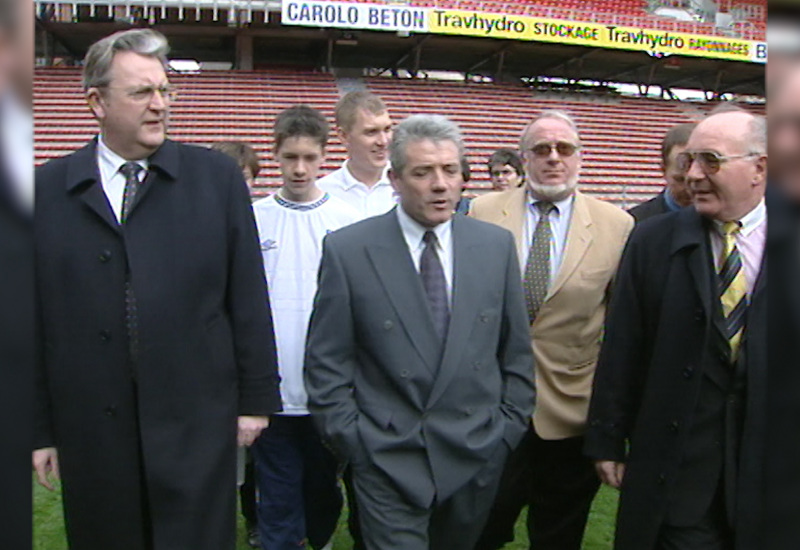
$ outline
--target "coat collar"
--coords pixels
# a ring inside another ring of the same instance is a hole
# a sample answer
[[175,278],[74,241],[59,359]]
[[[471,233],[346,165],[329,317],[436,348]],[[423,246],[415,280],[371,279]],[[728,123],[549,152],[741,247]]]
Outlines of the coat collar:
[[[97,136],[86,145],[71,155],[67,170],[66,184],[68,192],[88,182],[99,182],[100,180],[97,168],[96,156],[97,146]],[[179,155],[176,142],[169,140],[165,140],[161,147],[149,158],[150,168],[158,171],[168,180],[177,181],[179,173]]]
[[[97,137],[85,146],[72,154],[67,165],[66,186],[68,192],[78,192],[81,196],[81,200],[107,224],[116,231],[120,232],[120,227],[114,215],[102,185],[97,163]],[[170,140],[165,140],[161,147],[149,158],[150,170],[143,186],[137,195],[131,216],[144,197],[157,181],[177,181],[179,173],[179,153],[177,143]]]

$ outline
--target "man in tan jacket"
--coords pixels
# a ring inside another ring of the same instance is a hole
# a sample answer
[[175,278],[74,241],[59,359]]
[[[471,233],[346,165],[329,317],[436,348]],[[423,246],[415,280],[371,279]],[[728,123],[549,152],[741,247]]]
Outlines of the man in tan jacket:
[[591,503],[600,485],[591,461],[582,456],[583,437],[594,370],[599,351],[609,291],[625,243],[633,225],[633,218],[621,209],[576,191],[581,165],[581,143],[575,121],[564,111],[544,111],[523,130],[520,145],[527,175],[526,186],[486,195],[472,201],[470,216],[502,226],[515,235],[531,325],[530,332],[535,361],[538,399],[531,427],[517,450],[510,455],[490,518],[476,550],[495,550],[513,539],[513,527],[523,506],[529,506],[527,523],[531,547],[537,550],[579,550]]

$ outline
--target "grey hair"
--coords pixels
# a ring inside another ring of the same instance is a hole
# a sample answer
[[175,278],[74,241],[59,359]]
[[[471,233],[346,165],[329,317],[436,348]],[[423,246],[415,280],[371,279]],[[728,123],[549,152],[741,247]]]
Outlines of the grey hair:
[[391,169],[396,174],[402,174],[407,164],[406,150],[409,143],[426,140],[436,143],[444,141],[452,141],[456,146],[461,159],[464,155],[464,143],[459,127],[452,121],[443,115],[426,115],[420,114],[408,117],[397,125],[393,132],[393,136],[389,146]]
[[107,86],[110,81],[109,73],[115,53],[129,51],[144,56],[157,58],[166,67],[169,48],[168,41],[164,35],[152,29],[134,29],[114,33],[94,43],[89,49],[84,59],[83,81],[84,89]]
[[575,134],[580,145],[580,134],[577,123],[570,113],[566,111],[557,109],[548,109],[541,112],[524,127],[520,138],[519,147],[522,152],[526,147],[527,136],[531,127],[538,122],[544,119],[555,119],[566,123]]
[[762,155],[767,153],[767,120],[764,116],[756,115],[752,115],[752,119],[749,124],[747,133],[745,136],[746,143],[748,143],[750,147],[750,152],[757,154]]

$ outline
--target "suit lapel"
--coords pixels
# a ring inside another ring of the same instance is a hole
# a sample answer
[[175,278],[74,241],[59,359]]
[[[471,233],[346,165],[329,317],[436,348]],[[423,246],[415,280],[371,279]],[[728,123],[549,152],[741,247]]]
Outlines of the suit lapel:
[[390,301],[415,348],[431,372],[436,372],[441,356],[441,344],[438,339],[423,286],[418,273],[415,269],[396,217],[395,209],[383,216],[387,229],[379,234],[388,236],[384,242],[367,244],[367,254]]
[[501,216],[496,223],[513,234],[517,248],[517,253],[519,258],[524,257],[524,253],[531,243],[525,243],[524,234],[525,215],[527,206],[526,194],[525,187],[517,188],[509,192],[507,199],[501,210]]
[[711,319],[716,323],[717,317],[716,313],[718,300],[711,292],[713,256],[710,249],[706,227],[701,216],[692,208],[687,208],[677,214],[678,218],[677,225],[672,247],[672,253],[685,253],[687,266],[692,278],[695,289],[703,306],[706,318]]
[[545,300],[549,299],[561,289],[580,264],[593,241],[592,220],[585,197],[580,193],[576,191],[573,207],[572,218],[570,222],[562,261],[555,280],[549,291]]
[[134,202],[128,215],[128,220],[130,220],[137,208],[155,185],[159,185],[159,182],[174,181],[178,180],[179,166],[179,155],[176,143],[170,140],[165,140],[161,147],[149,158],[149,164],[150,168],[145,179],[140,186],[135,197]]
[[441,397],[458,370],[467,341],[470,336],[472,325],[475,321],[478,313],[475,308],[476,297],[484,290],[478,275],[481,271],[480,259],[484,256],[474,251],[475,246],[469,236],[469,228],[463,219],[454,218],[452,227],[453,249],[453,279],[451,315],[445,347],[438,373],[426,405],[430,407]]
[[120,233],[120,228],[102,185],[97,164],[96,151],[97,142],[96,138],[87,145],[73,154],[67,167],[67,174],[66,181],[67,191],[79,194],[81,201],[106,224],[116,232]]

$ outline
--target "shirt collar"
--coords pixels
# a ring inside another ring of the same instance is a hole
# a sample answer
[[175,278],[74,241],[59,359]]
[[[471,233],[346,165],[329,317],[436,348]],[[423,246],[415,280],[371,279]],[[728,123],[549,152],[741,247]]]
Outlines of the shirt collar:
[[[98,137],[97,144],[97,154],[100,163],[104,165],[108,171],[107,173],[109,177],[113,177],[118,172],[122,165],[128,161],[113,151],[105,143],[102,134]],[[149,163],[147,159],[143,159],[135,161],[146,171],[149,167]]]
[[[564,214],[571,205],[574,199],[574,192],[567,197],[559,201],[552,202],[555,208],[555,211],[559,214]],[[530,192],[527,192],[529,206],[532,207],[536,204],[545,201],[533,197]]]
[[[343,174],[342,183],[342,187],[347,191],[359,185],[367,187],[364,183],[355,178],[348,168],[349,163],[349,159],[346,159],[341,169]],[[388,178],[388,171],[389,167],[387,163],[387,166],[384,170],[378,182],[372,187],[384,186],[391,185]]]
[[[422,245],[424,233],[429,230],[408,215],[403,208],[401,203],[396,208],[399,224],[404,237],[410,249],[415,250]],[[452,217],[451,219],[431,229],[436,235],[439,246],[444,250],[449,240],[452,223]]]
[[[765,200],[762,198],[758,205],[739,220],[741,227],[739,233],[744,236],[747,236],[766,221],[766,211]],[[724,223],[714,219],[715,226],[719,229]]]
[[669,211],[677,211],[682,208],[675,200],[672,195],[668,187],[664,192],[664,197],[665,203]]

